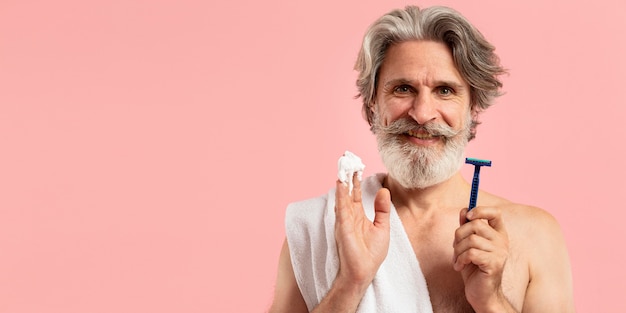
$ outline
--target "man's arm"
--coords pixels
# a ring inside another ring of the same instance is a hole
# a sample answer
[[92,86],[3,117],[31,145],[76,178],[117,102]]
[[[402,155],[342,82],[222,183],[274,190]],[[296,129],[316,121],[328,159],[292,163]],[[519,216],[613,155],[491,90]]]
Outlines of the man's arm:
[[[269,313],[291,313],[308,312],[307,307],[296,281],[291,261],[287,240],[285,240],[282,248],[279,262],[278,275],[275,290],[274,301]],[[336,279],[328,293],[316,308],[311,312],[315,313],[332,312],[355,312],[361,299],[368,285],[358,285],[345,282],[340,279]]]
[[523,313],[552,312],[575,312],[573,297],[573,285],[569,257],[561,229],[556,220],[548,213],[542,210],[538,210],[532,215],[532,220],[535,225],[531,240],[532,244],[530,248],[531,258],[529,267],[530,275],[530,280],[525,299],[523,309]]
[[277,279],[276,283],[274,300],[271,308],[269,312],[273,313],[290,312],[297,313],[301,312],[306,313],[308,309],[297,284],[291,262],[290,253],[287,240],[285,238],[281,251],[279,262]]

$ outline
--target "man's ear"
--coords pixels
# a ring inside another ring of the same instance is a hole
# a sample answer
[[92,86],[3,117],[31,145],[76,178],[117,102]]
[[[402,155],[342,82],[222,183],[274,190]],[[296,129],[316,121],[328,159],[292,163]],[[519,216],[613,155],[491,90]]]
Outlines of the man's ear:
[[363,106],[362,107],[362,116],[364,120],[368,121],[368,113],[369,107],[366,107],[365,105]]
[[373,100],[371,103],[366,106],[364,105],[362,108],[362,117],[369,123],[373,122],[372,121],[372,117],[374,116],[375,112],[375,104]]
[[478,106],[474,104],[471,104],[470,107],[470,112],[472,120],[477,120],[480,112],[479,113]]
[[377,106],[375,101],[377,100],[373,99],[372,100],[370,104],[369,103],[368,109],[370,112],[371,116],[374,116],[377,112]]

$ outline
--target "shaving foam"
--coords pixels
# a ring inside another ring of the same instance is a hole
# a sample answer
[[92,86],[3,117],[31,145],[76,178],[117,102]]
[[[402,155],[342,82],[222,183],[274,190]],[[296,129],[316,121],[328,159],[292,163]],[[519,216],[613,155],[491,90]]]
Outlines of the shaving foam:
[[344,155],[339,158],[338,163],[338,179],[345,185],[346,183],[349,187],[350,196],[353,189],[353,178],[356,173],[358,181],[362,181],[362,174],[365,166],[362,162],[361,158],[349,151],[345,151]]

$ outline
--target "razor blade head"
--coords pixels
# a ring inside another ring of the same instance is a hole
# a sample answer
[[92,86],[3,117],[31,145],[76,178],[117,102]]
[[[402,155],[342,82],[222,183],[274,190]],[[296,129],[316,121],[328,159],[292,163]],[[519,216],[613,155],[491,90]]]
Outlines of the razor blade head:
[[490,160],[485,160],[473,158],[466,158],[465,164],[471,164],[477,166],[488,166],[490,167],[492,163]]

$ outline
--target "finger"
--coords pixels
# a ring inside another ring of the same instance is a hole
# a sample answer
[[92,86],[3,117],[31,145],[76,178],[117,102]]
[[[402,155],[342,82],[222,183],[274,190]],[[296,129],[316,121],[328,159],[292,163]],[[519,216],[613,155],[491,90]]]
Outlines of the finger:
[[382,188],[377,191],[374,203],[375,212],[374,225],[386,228],[389,228],[390,211],[391,203],[390,191],[386,188]]
[[348,188],[345,184],[338,180],[336,181],[335,202],[335,213],[336,217],[339,221],[343,219],[348,218],[350,213],[349,210],[350,209],[348,193]]
[[472,248],[465,251],[457,257],[456,261],[452,267],[457,271],[462,271],[467,265],[472,264],[476,265],[482,270],[489,265],[489,252],[486,252],[479,249]]
[[502,212],[499,208],[491,207],[477,207],[467,213],[467,219],[472,220],[483,219],[488,221],[489,225],[494,229],[499,232],[504,232],[506,231],[502,217]]
[[488,223],[483,220],[474,220],[465,223],[461,226],[455,231],[455,235],[454,244],[457,244],[468,237],[472,235],[477,235],[489,240],[493,240],[497,238],[501,233],[492,228]]
[[468,208],[464,208],[460,211],[459,220],[459,224],[461,225],[465,224],[468,220],[466,216],[467,212],[468,212]]
[[458,255],[453,266],[455,270],[462,271],[468,264],[472,264],[478,267],[484,274],[491,274],[498,270],[501,273],[506,263],[508,252],[498,249],[492,251],[488,251],[477,248],[469,248]]
[[335,193],[336,203],[340,204],[343,200],[345,202],[347,198],[349,190],[347,185],[343,183],[339,180],[337,180],[336,183],[336,191]]
[[459,255],[469,249],[474,248],[490,252],[495,250],[494,242],[484,237],[474,234],[473,234],[458,242],[453,246],[455,255]]
[[456,262],[458,256],[471,249],[478,249],[487,252],[491,252],[495,251],[495,247],[493,242],[485,238],[475,234],[469,236],[458,242],[453,245],[454,251],[454,256],[453,261]]
[[357,202],[361,202],[362,201],[361,186],[361,182],[359,178],[358,177],[357,173],[354,173],[352,178],[353,180],[353,201]]

